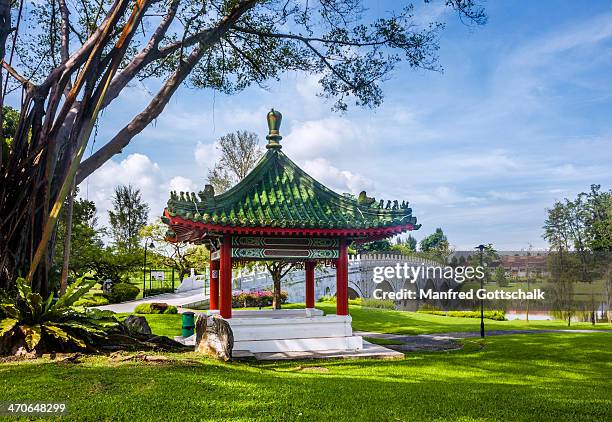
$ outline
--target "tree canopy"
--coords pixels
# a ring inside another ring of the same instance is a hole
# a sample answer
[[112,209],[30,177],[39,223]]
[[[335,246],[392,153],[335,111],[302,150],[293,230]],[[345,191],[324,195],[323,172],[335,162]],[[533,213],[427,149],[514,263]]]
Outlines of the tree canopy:
[[[49,259],[54,249],[53,235],[61,207],[75,180],[77,185],[116,154],[120,153],[139,133],[158,117],[181,85],[233,94],[253,84],[263,86],[288,71],[302,72],[318,77],[320,95],[330,100],[335,110],[346,110],[349,104],[376,108],[383,100],[382,84],[402,62],[413,68],[438,70],[438,36],[444,24],[435,21],[419,26],[416,13],[426,14],[427,10],[415,9],[411,3],[396,2],[390,10],[378,13],[367,11],[361,0],[320,0],[315,2],[296,0],[212,0],[204,2],[177,0],[52,1],[23,3],[0,0],[0,58],[9,77],[1,93],[21,89],[19,119],[10,148],[0,150],[0,284],[6,287],[19,274],[25,274],[36,290],[46,291],[48,284]],[[113,104],[129,83],[154,78],[157,89],[146,106],[140,111],[126,111],[127,124],[97,147],[87,159],[83,158],[100,113]],[[442,0],[446,6],[456,11],[462,20],[482,25],[486,19],[483,9],[473,0]]]
[[244,178],[254,167],[264,152],[259,145],[259,139],[256,133],[245,131],[237,131],[225,135],[219,138],[216,146],[221,155],[219,160],[209,172],[208,176],[208,180],[217,194],[224,192]]
[[149,206],[142,201],[140,190],[130,185],[122,185],[115,188],[112,201],[113,205],[113,209],[108,211],[111,234],[114,240],[115,246],[120,249],[131,250],[138,247],[139,235],[141,230],[145,225],[148,218]]

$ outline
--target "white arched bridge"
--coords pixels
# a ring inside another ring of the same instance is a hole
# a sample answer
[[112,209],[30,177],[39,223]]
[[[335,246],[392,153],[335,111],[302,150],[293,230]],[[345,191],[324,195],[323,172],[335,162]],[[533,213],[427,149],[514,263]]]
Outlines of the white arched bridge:
[[[389,253],[375,253],[349,256],[349,298],[373,298],[383,292],[391,292],[429,290],[436,292],[444,292],[458,287],[456,282],[443,278],[440,271],[433,271],[443,267],[440,263],[420,257]],[[269,273],[265,270],[256,267],[250,271],[244,270],[234,276],[234,287],[241,290],[250,291],[268,289],[272,287],[272,280]],[[305,298],[305,276],[303,270],[294,270],[282,279],[282,289],[288,293],[288,302],[303,302]],[[326,267],[315,269],[315,297],[328,296],[334,296],[336,292],[336,282],[335,269]],[[375,272],[380,275],[378,268],[396,268],[398,264],[402,267],[422,268],[414,283],[411,278],[396,274],[392,277],[386,277],[380,282],[375,282]],[[416,301],[402,300],[399,304],[406,308],[417,305]],[[378,289],[377,295],[373,293]]]

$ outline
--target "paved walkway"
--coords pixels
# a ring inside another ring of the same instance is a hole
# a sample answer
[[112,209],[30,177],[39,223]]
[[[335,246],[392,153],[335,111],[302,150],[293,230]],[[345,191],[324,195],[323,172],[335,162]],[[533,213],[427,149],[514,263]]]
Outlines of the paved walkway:
[[193,305],[200,303],[203,305],[208,303],[208,295],[204,293],[202,288],[193,290],[177,293],[169,293],[152,296],[132,301],[101,306],[96,308],[103,310],[110,310],[119,313],[131,313],[138,304],[145,303],[160,302],[179,307],[179,313],[182,311],[180,307],[195,306]]
[[[404,335],[357,331],[354,334],[364,337],[397,341],[403,343],[398,345],[385,345],[386,347],[397,351],[408,352],[433,351],[447,351],[460,349],[462,346],[458,340],[469,338],[480,338],[480,332],[453,332],[429,334],[411,335]],[[512,335],[521,334],[562,333],[605,333],[612,334],[612,330],[574,330],[564,329],[552,330],[489,330],[485,332],[486,336]]]

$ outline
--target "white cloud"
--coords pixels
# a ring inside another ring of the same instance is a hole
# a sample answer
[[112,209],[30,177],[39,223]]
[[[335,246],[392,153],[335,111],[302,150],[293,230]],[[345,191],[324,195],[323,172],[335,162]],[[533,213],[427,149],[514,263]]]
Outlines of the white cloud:
[[529,192],[523,192],[501,191],[490,191],[488,193],[491,199],[495,199],[511,201],[518,201],[526,199],[530,196]]
[[149,219],[152,220],[161,213],[168,195],[168,189],[163,189],[164,181],[159,165],[151,161],[148,156],[135,152],[119,162],[112,160],[107,162],[80,185],[80,196],[92,200],[96,203],[100,224],[107,225],[108,210],[112,209],[112,197],[116,186],[129,184],[140,189],[143,201],[148,204],[150,208]]
[[194,181],[188,178],[180,176],[177,176],[171,179],[168,186],[170,191],[175,191],[179,192],[183,191],[188,192],[197,192],[198,188]]
[[364,133],[354,123],[347,119],[335,117],[330,117],[321,119],[305,121],[293,124],[292,130],[285,138],[283,142],[283,148],[293,157],[297,159],[310,159],[323,156],[328,157],[332,156],[349,148],[354,148],[364,141]]
[[339,193],[351,193],[356,195],[363,190],[370,191],[374,190],[374,185],[372,181],[358,174],[353,173],[347,170],[341,170],[330,164],[330,162],[322,158],[310,160],[305,162],[302,168],[318,181],[331,189]]
[[195,159],[196,163],[202,168],[207,169],[211,169],[220,157],[220,152],[216,146],[216,142],[206,143],[198,142],[194,151]]
[[409,200],[413,203],[419,205],[435,205],[445,207],[452,208],[460,204],[475,204],[483,202],[483,198],[463,194],[458,192],[456,188],[449,186],[438,186],[427,189],[412,190],[409,194]]

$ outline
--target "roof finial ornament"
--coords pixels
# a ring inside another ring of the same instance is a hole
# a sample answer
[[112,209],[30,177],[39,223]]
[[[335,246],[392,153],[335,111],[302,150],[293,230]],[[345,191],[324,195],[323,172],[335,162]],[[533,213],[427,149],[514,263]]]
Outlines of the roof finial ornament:
[[282,147],[279,142],[282,138],[279,132],[280,127],[282,119],[282,114],[272,108],[270,112],[267,115],[267,120],[269,129],[269,133],[266,137],[268,143],[266,146],[267,149],[281,149]]

